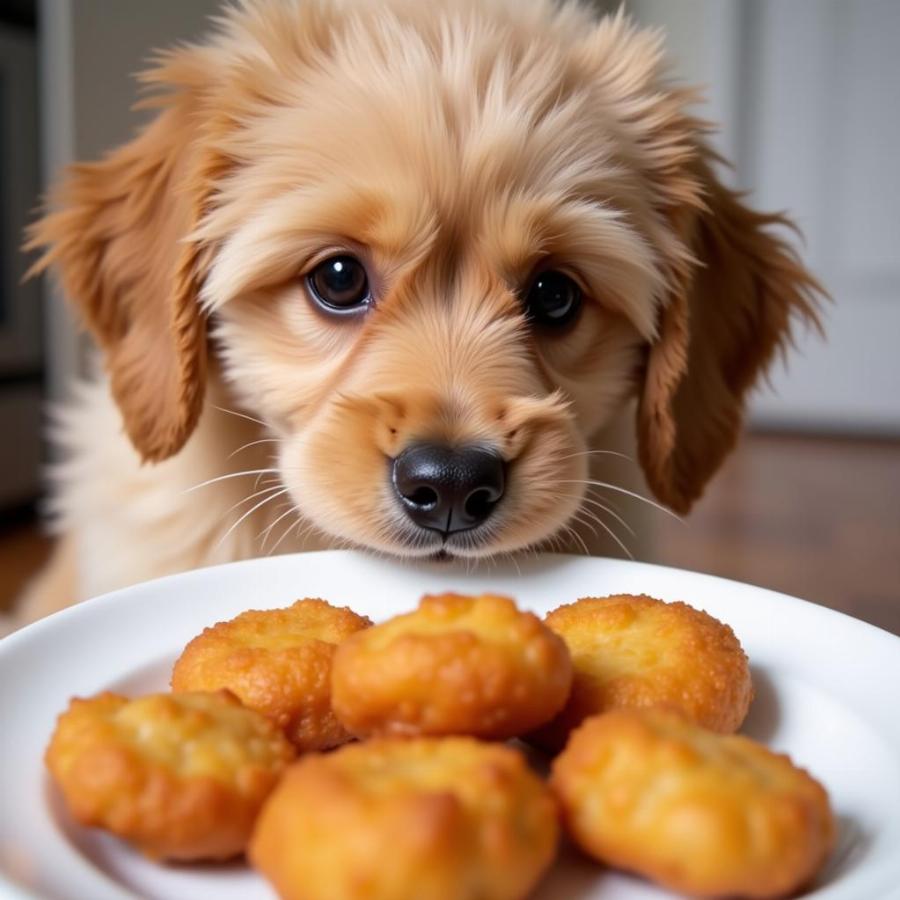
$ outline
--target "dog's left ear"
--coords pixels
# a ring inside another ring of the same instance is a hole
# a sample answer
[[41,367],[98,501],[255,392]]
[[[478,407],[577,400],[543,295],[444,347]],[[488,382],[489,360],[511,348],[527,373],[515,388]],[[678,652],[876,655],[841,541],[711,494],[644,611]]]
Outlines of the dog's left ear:
[[710,154],[700,145],[687,178],[697,186],[699,203],[673,208],[672,221],[694,260],[675,267],[673,274],[675,284],[660,314],[657,338],[649,349],[637,420],[640,461],[654,495],[675,511],[687,512],[735,444],[742,425],[747,394],[765,372],[776,353],[791,345],[794,320],[803,320],[818,327],[816,301],[823,292],[817,281],[803,266],[793,249],[770,229],[791,224],[783,215],[757,213],[743,204],[739,196],[722,185],[712,171]]
[[71,166],[54,196],[53,209],[30,228],[26,248],[46,251],[32,269],[32,274],[52,265],[58,270],[65,294],[101,348],[112,391],[132,443],[145,461],[161,461],[179,450],[193,431],[201,410],[206,376],[206,325],[197,299],[204,263],[202,246],[187,239],[199,221],[221,164],[209,147],[210,119],[199,108],[205,74],[201,61],[191,49],[173,53],[143,79],[164,92],[147,104],[162,107],[156,118],[136,137],[98,162]]
[[793,323],[799,320],[818,326],[817,302],[824,292],[788,243],[772,229],[792,225],[783,215],[754,212],[718,180],[711,165],[716,159],[703,140],[710,127],[686,111],[698,98],[695,92],[665,83],[661,33],[637,28],[621,13],[603,20],[586,42],[586,54],[597,85],[627,138],[630,157],[646,179],[647,194],[658,218],[657,249],[667,277],[668,295],[662,298],[655,339],[649,348],[639,398],[637,427],[640,461],[651,490],[664,504],[681,513],[689,510],[738,438],[748,391],[761,378],[775,354],[791,344]]

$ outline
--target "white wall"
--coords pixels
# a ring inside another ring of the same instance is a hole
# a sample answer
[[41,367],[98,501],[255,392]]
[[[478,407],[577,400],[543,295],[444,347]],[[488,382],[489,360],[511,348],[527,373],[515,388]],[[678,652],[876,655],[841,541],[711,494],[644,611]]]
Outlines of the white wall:
[[900,186],[897,150],[900,145],[900,52],[900,2],[888,0],[630,0],[629,8],[641,22],[663,26],[677,74],[689,82],[709,84],[709,115],[724,123],[718,146],[736,164],[732,183],[751,190],[751,200],[763,209],[787,210],[805,235],[798,250],[835,299],[824,310],[826,341],[813,333],[801,334],[786,367],[776,365],[770,387],[759,390],[751,403],[752,421],[770,428],[900,434]]
[[792,209],[806,237],[803,252],[835,300],[825,311],[826,342],[810,337],[801,341],[787,371],[779,367],[773,379],[774,393],[760,394],[755,406],[758,421],[773,425],[819,426],[900,434],[900,168],[897,163],[900,142],[900,4],[896,0],[758,0],[753,6],[757,35],[750,89],[757,99],[749,125],[746,177],[762,207]]

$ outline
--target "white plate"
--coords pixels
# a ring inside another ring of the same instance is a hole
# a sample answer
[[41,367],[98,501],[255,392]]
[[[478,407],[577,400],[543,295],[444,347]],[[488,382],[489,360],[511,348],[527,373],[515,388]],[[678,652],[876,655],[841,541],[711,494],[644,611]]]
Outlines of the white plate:
[[[301,596],[321,596],[378,620],[412,607],[424,591],[504,591],[538,614],[582,596],[620,592],[647,593],[669,600],[683,599],[731,624],[751,658],[757,694],[744,732],[784,752],[819,777],[829,789],[840,823],[840,841],[833,860],[808,896],[823,900],[877,900],[900,897],[900,640],[867,624],[794,598],[718,578],[638,563],[549,555],[507,566],[482,567],[470,573],[450,565],[406,565],[350,552],[326,552],[256,560],[197,571],[135,586],[59,613],[0,642],[0,898],[53,898],[57,900],[107,900],[136,896],[165,900],[272,900],[270,889],[244,865],[166,867],[149,862],[116,840],[69,823],[43,770],[42,755],[57,716],[72,695],[87,695],[109,688],[136,693],[166,688],[169,667],[187,641],[207,625],[249,608],[281,607]],[[649,900],[670,896],[640,880],[602,870],[569,852],[534,894],[540,900]]]

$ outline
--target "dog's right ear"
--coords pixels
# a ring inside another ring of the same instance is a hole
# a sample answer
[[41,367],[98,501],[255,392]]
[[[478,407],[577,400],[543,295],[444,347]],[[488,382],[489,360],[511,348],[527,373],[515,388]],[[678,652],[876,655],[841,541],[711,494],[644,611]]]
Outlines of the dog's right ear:
[[31,274],[52,266],[58,271],[65,294],[103,350],[112,391],[131,441],[144,461],[160,461],[180,450],[194,429],[202,406],[206,367],[206,326],[197,296],[204,271],[204,247],[187,239],[201,217],[223,163],[211,149],[210,121],[201,108],[203,66],[192,48],[173,53],[144,78],[166,92],[152,101],[162,111],[139,135],[98,162],[71,166],[52,198],[50,210],[29,229],[26,249],[44,249]]

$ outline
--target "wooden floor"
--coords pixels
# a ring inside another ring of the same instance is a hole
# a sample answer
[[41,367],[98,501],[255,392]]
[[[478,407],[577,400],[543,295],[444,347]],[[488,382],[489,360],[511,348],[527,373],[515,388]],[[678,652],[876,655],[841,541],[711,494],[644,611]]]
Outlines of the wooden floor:
[[51,542],[34,523],[23,521],[18,515],[15,522],[0,525],[0,610],[8,608],[31,575],[35,573],[47,558],[51,548]]
[[820,603],[900,634],[900,443],[756,435],[748,436],[723,467],[703,499],[683,523],[665,518],[658,562],[714,574],[768,587]]
[[[658,562],[716,574],[772,588],[835,608],[900,634],[900,442],[870,442],[815,438],[749,435],[732,455],[692,514],[681,523],[662,516]],[[49,545],[32,524],[0,528],[0,607],[6,605],[45,558]]]

